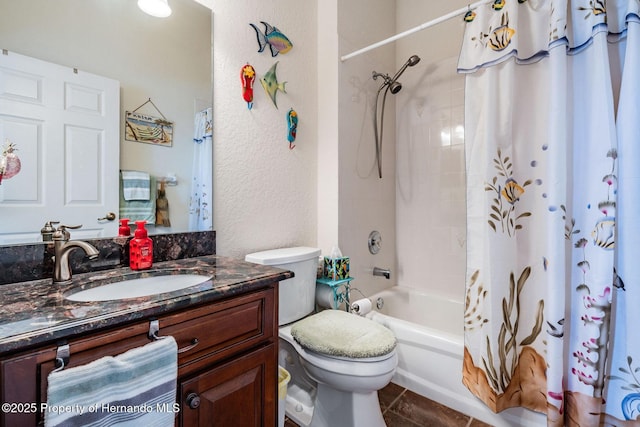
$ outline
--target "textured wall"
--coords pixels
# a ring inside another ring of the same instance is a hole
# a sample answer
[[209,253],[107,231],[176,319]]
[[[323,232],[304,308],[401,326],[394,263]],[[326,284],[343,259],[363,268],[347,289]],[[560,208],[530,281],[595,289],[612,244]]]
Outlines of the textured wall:
[[[253,251],[292,245],[315,245],[317,225],[317,81],[318,77],[316,24],[317,20],[316,2],[302,2],[294,0],[255,1],[247,0],[234,1],[214,0],[213,5],[214,25],[214,227],[217,232],[217,254],[239,257]],[[267,49],[259,54],[255,32],[248,24],[265,21],[279,28],[295,45],[289,53],[272,58]],[[277,93],[278,110],[273,105],[258,81],[277,60],[277,80],[286,82],[286,93]],[[253,65],[258,75],[254,87],[254,106],[250,111],[241,96],[240,69],[247,62]],[[290,150],[287,140],[286,114],[291,106],[297,111],[299,119],[296,149]]]

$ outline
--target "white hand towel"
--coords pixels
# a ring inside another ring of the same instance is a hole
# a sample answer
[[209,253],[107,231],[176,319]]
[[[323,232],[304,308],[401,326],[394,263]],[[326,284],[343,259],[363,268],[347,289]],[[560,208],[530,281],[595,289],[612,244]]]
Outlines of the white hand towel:
[[136,200],[150,200],[150,175],[146,172],[127,170],[122,170],[123,193],[125,201]]
[[174,425],[177,379],[177,346],[173,337],[166,337],[141,347],[133,349],[115,357],[104,357],[88,364],[51,373],[48,378],[47,405],[45,412],[45,427],[64,426],[81,426],[86,427],[109,426],[140,426],[169,427]]

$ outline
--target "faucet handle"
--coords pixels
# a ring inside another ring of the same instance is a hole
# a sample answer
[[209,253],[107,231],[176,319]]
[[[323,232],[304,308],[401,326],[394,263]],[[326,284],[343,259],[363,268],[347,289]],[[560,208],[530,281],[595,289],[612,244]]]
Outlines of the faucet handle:
[[55,224],[59,224],[59,221],[47,221],[41,231],[42,238],[44,242],[52,241],[52,237],[54,232],[56,230],[54,226]]
[[66,225],[62,224],[61,223],[58,227],[58,229],[78,229],[82,227],[82,224],[71,226]]
[[82,224],[78,225],[70,226],[62,224],[61,223],[53,234],[53,240],[62,240],[67,241],[70,239],[70,235],[69,231],[66,230],[69,229],[78,229],[82,227]]

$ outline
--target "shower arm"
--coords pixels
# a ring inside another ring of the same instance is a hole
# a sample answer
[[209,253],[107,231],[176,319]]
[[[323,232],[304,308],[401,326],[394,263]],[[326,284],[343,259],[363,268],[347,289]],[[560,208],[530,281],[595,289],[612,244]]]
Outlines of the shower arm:
[[373,72],[373,77],[374,81],[378,77],[382,77],[384,81],[384,82],[380,89],[386,84],[386,85],[390,85],[395,82],[397,81],[397,80],[411,64],[410,65],[410,60],[406,62],[403,65],[396,73],[393,77],[391,77],[387,74],[378,73],[374,71]]
[[379,87],[379,92],[384,86],[385,85],[392,83],[392,80],[388,74],[384,74],[373,71],[372,73],[372,77],[375,81],[378,77],[381,77],[384,81],[380,88]]

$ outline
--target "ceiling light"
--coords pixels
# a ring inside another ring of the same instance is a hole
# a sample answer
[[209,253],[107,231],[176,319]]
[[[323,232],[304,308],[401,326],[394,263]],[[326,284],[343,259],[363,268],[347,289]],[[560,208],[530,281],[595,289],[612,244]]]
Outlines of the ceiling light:
[[172,11],[168,4],[168,0],[138,0],[138,6],[141,10],[150,15],[155,17],[159,17],[163,18],[171,15]]

